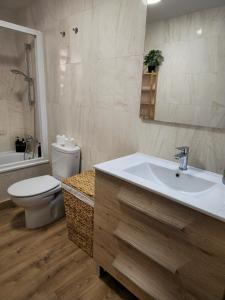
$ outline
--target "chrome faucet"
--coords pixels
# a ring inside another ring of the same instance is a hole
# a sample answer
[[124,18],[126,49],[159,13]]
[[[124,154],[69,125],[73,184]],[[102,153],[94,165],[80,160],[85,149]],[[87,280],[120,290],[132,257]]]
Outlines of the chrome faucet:
[[176,148],[176,149],[180,151],[180,152],[175,155],[175,158],[179,160],[179,169],[183,171],[187,170],[188,168],[187,169],[188,164],[189,148],[188,146],[183,146]]

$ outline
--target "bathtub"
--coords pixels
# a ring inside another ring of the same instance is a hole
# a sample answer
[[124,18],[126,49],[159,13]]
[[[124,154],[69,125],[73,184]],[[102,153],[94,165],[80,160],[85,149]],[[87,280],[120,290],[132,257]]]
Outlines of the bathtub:
[[28,159],[24,160],[24,153],[21,153],[13,151],[9,151],[7,152],[0,152],[0,173],[10,171],[28,167],[29,166],[40,165],[38,164],[48,163],[48,160],[47,160],[42,157],[39,157],[41,158],[36,157],[32,159]]
[[0,152],[0,166],[7,164],[13,163],[17,162],[25,160],[24,159],[24,153],[20,153],[13,151],[9,151],[7,152]]

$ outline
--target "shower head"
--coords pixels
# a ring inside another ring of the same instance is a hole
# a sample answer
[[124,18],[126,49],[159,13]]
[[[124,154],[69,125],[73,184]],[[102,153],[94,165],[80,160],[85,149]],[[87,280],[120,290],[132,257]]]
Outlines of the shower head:
[[10,70],[13,74],[20,75],[21,75],[25,77],[26,79],[27,77],[27,75],[21,71],[16,69],[12,69]]
[[26,81],[28,81],[32,82],[33,79],[32,78],[27,76],[26,74],[21,71],[17,69],[11,69],[10,71],[14,74],[18,75],[22,75]]

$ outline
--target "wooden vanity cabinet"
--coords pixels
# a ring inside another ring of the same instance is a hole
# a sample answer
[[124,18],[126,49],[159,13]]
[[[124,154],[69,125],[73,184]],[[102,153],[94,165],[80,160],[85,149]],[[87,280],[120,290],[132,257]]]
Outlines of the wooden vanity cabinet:
[[176,300],[181,299],[223,300],[225,292],[225,223],[222,222],[160,196],[135,186],[112,176],[96,170],[96,191],[94,225],[94,258],[96,262],[140,299]]

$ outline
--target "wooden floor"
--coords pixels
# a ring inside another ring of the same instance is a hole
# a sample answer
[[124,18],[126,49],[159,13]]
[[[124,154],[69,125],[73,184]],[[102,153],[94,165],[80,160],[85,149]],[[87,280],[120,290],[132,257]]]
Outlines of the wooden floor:
[[129,292],[107,274],[103,279],[99,279],[96,274],[96,267],[94,261],[67,239],[67,233],[65,219],[61,220],[45,228],[36,230],[28,230],[24,228],[24,213],[22,209],[18,208],[9,208],[0,211],[0,300],[9,300],[13,299],[20,300],[30,299],[41,300],[67,300],[71,299],[92,300],[111,299],[115,300],[126,299],[136,299]]

